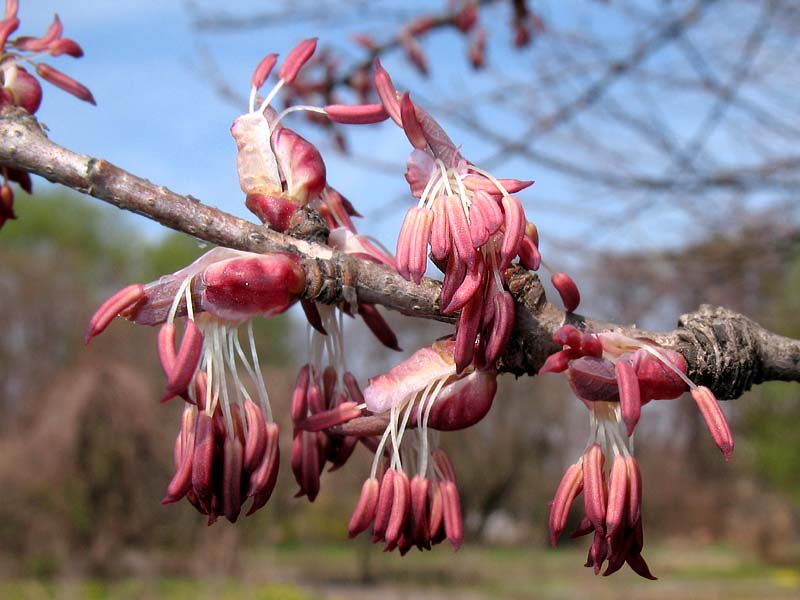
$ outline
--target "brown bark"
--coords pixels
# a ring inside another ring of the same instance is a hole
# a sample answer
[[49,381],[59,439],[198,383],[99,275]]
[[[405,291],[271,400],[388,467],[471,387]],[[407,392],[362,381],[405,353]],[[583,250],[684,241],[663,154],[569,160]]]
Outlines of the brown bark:
[[[48,140],[36,120],[25,112],[8,106],[0,114],[0,166],[21,169],[149,218],[171,228],[215,244],[252,252],[287,251],[302,257],[308,278],[306,297],[326,303],[359,301],[378,304],[413,317],[451,321],[439,314],[439,282],[426,278],[419,287],[383,266],[346,256],[314,241],[316,232],[305,232],[306,239],[284,235],[239,218],[140,178],[102,159],[77,154]],[[553,332],[566,322],[585,323],[595,331],[612,331],[651,338],[662,345],[679,350],[687,359],[690,377],[697,383],[709,386],[720,398],[737,398],[753,384],[771,380],[800,381],[800,342],[771,333],[739,313],[704,305],[698,310],[680,318],[677,329],[667,332],[649,332],[569,314],[547,301],[539,277],[516,266],[506,272],[509,288],[517,303],[517,317],[514,333],[498,369],[518,375],[535,375],[548,355],[560,348],[551,339]]]

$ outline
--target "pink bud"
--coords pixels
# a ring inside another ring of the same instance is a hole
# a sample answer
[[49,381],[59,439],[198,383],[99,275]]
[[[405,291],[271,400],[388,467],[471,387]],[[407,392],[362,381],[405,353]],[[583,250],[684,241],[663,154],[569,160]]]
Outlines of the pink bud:
[[291,218],[301,205],[293,200],[285,197],[259,194],[247,194],[245,203],[246,207],[252,212],[264,223],[274,230],[280,232],[284,232],[289,228],[290,224]]
[[[428,426],[439,431],[453,431],[467,428],[477,423],[484,418],[491,408],[497,388],[497,374],[493,371],[476,370],[468,375],[452,382],[443,387],[431,409],[429,415]],[[415,414],[410,423],[418,425]]]
[[446,212],[446,203],[440,200],[433,203],[433,220],[431,228],[430,242],[431,252],[434,258],[439,261],[445,260],[450,253],[451,247],[449,228]]
[[174,368],[176,359],[175,343],[176,339],[176,327],[173,321],[172,323],[164,323],[160,329],[157,338],[157,348],[160,361],[163,370],[166,376],[169,377]]
[[288,84],[292,83],[300,70],[307,62],[315,52],[317,43],[317,38],[311,38],[302,41],[296,46],[293,49],[286,58],[279,71],[279,77]]
[[476,252],[473,246],[468,222],[460,197],[453,194],[447,196],[445,200],[450,236],[458,254],[459,260],[469,266],[476,260]]
[[269,316],[283,312],[297,300],[305,286],[305,272],[298,263],[298,259],[292,255],[280,253],[272,253],[264,255],[252,255],[248,257],[233,258],[217,262],[205,269],[202,278],[206,287],[202,297],[202,308],[219,317],[232,320],[240,320],[258,314]]
[[571,313],[575,311],[580,303],[580,294],[576,284],[569,276],[562,272],[551,274],[551,281],[561,298],[567,312]]

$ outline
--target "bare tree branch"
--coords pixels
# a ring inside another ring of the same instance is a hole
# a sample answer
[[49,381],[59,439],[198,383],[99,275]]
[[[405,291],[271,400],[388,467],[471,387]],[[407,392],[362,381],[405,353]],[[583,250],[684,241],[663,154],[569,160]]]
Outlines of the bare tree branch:
[[[324,245],[272,231],[203,204],[189,196],[183,196],[134,175],[102,159],[77,154],[48,140],[35,119],[21,110],[6,106],[0,113],[0,166],[24,170],[159,222],[168,227],[218,245],[255,252],[284,251],[301,256],[307,275],[305,297],[326,303],[363,302],[378,304],[410,316],[449,321],[439,313],[440,282],[425,278],[419,287],[383,266],[342,254]],[[552,340],[552,333],[566,322],[584,324],[595,331],[610,331],[650,338],[663,346],[678,349],[688,361],[690,378],[712,389],[721,398],[737,398],[752,385],[769,380],[800,381],[800,341],[773,334],[742,315],[720,308],[706,306],[680,318],[678,329],[668,332],[650,332],[568,314],[546,300],[544,289],[537,276],[515,265],[505,272],[509,288],[517,304],[515,331],[498,369],[516,374],[536,375],[547,356],[560,349]]]

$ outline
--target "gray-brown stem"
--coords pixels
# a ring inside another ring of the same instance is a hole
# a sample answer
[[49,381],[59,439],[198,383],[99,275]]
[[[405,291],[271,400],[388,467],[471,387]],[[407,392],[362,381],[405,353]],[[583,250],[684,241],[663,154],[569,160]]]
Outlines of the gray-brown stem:
[[[420,286],[407,281],[386,267],[341,254],[324,245],[282,234],[236,217],[138,177],[104,160],[75,153],[50,141],[42,131],[36,119],[19,109],[7,107],[0,112],[0,166],[24,170],[152,219],[166,226],[214,244],[253,252],[286,251],[302,257],[308,278],[306,297],[329,303],[356,300],[380,305],[414,317],[450,321],[454,320],[439,314],[440,282],[425,278]],[[553,332],[566,322],[589,325],[593,331],[615,331],[633,336],[649,337],[664,346],[679,350],[687,359],[690,377],[699,384],[707,385],[721,398],[737,398],[753,384],[771,380],[800,381],[800,341],[773,334],[742,315],[721,308],[702,306],[698,311],[681,317],[677,329],[669,332],[650,332],[567,314],[560,308],[547,302],[543,288],[536,275],[512,266],[506,273],[509,288],[517,303],[515,329],[507,349],[498,366],[499,370],[516,374],[535,375],[549,354],[560,349],[551,339]]]

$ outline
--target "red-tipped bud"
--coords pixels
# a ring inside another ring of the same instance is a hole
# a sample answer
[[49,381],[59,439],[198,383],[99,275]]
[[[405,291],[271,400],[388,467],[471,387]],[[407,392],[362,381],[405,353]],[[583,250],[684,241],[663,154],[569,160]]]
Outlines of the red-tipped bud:
[[252,88],[258,89],[262,86],[271,73],[277,61],[278,55],[273,53],[266,55],[259,63],[252,74],[251,81]]
[[317,43],[317,38],[311,38],[301,41],[298,45],[294,47],[285,60],[279,70],[279,77],[289,84],[293,82],[301,68],[303,67],[315,52]]
[[78,98],[91,104],[96,106],[96,102],[90,90],[72,78],[58,70],[43,63],[36,64],[36,72],[43,79]]
[[715,443],[722,453],[726,461],[730,460],[732,456],[734,448],[734,440],[727,420],[716,398],[709,388],[704,386],[700,386],[691,390],[691,394],[697,405],[703,417]]
[[580,294],[577,286],[573,280],[566,274],[562,272],[558,272],[551,275],[551,282],[559,294],[568,313],[574,312],[580,303]]

